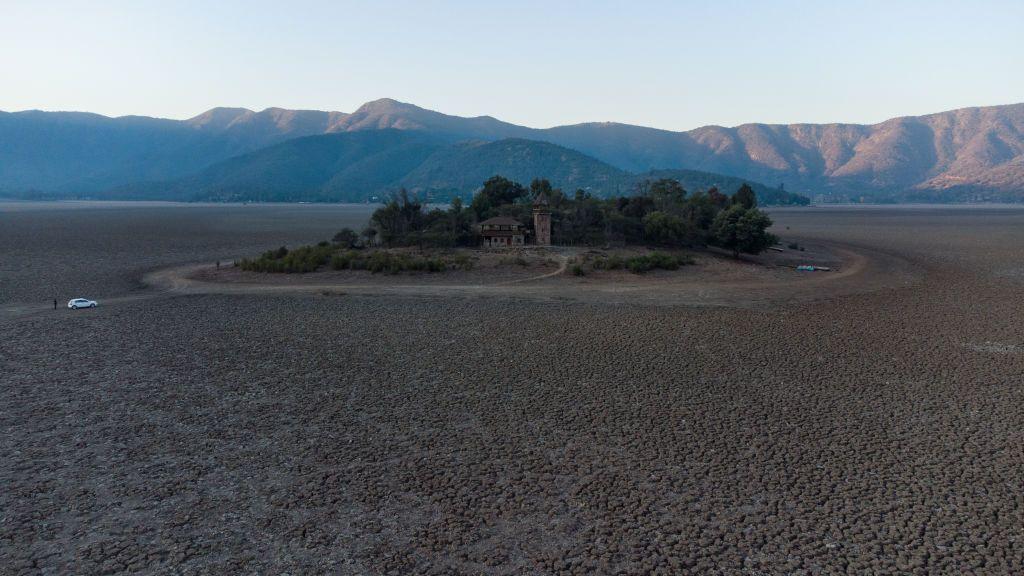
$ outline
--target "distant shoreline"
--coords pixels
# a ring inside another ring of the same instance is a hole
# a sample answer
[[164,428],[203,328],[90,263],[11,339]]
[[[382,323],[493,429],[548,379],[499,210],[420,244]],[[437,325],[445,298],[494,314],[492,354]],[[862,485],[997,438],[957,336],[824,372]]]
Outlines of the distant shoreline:
[[[266,206],[296,207],[300,206],[321,207],[360,207],[383,206],[385,202],[304,202],[300,201],[232,202],[157,200],[105,199],[33,199],[13,198],[0,196],[0,208],[4,205],[34,205],[114,207],[118,206],[133,207],[185,206],[194,207],[221,207]],[[961,202],[929,203],[903,202],[901,203],[821,203],[805,205],[765,204],[759,207],[772,211],[844,208],[872,209],[937,208],[949,209],[962,208],[1024,208],[1024,202],[1017,203],[999,202]],[[427,203],[431,207],[448,207],[449,203]]]

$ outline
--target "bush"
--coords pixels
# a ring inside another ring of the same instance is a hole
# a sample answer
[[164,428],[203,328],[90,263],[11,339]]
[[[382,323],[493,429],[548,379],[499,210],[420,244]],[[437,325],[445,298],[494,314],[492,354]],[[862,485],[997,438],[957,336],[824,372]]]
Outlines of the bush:
[[365,254],[350,250],[332,257],[330,266],[335,270],[368,270],[374,273],[386,272],[391,274],[407,271],[442,272],[449,267],[443,259],[437,258],[419,257],[406,254],[395,254],[381,251]]
[[353,230],[349,228],[344,228],[333,236],[333,242],[345,248],[353,248],[357,246],[359,242],[359,235]]
[[306,246],[290,251],[285,247],[265,252],[256,260],[244,259],[239,262],[239,267],[246,271],[285,273],[306,273],[311,272],[328,263],[331,257],[332,248],[325,243],[315,246]]
[[613,256],[594,260],[592,267],[599,270],[616,270],[625,268],[637,274],[656,269],[677,270],[680,266],[694,264],[692,258],[685,256],[677,256],[660,252],[653,252],[646,255],[623,258],[619,256]]
[[619,256],[612,256],[607,258],[601,258],[594,261],[593,265],[593,269],[613,270],[623,269],[626,265],[626,261]]
[[629,258],[626,262],[626,266],[632,273],[639,274],[655,269],[676,270],[682,265],[693,264],[692,260],[688,258],[677,257],[672,255],[660,252],[653,252],[647,255]]
[[572,271],[575,276],[585,276],[586,272],[580,264],[576,264],[572,267]]

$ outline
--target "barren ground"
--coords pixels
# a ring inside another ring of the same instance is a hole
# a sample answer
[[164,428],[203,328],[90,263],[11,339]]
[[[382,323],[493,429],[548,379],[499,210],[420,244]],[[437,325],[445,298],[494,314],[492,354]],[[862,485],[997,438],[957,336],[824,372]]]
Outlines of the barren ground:
[[[439,290],[437,284],[481,285],[434,279],[428,289],[380,289],[379,279],[347,279],[353,288],[304,288],[227,290],[199,269],[189,269],[179,287],[145,287],[143,279],[177,266],[329,237],[341,215],[315,207],[150,207],[0,211],[0,361],[0,574],[196,573],[483,574],[613,573],[832,574],[1024,573],[1024,336],[1024,208],[819,208],[773,211],[779,235],[831,251],[844,263],[840,271],[791,278],[786,270],[709,263],[647,278],[555,277],[486,290]],[[44,283],[64,301],[80,294],[113,300],[93,311],[47,311],[34,303]],[[700,293],[693,274],[706,274],[714,289]]]

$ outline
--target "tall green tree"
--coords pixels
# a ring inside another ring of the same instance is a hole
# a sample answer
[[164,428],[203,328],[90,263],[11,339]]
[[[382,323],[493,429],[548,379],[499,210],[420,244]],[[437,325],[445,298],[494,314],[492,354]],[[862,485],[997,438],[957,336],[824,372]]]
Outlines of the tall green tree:
[[740,204],[735,204],[718,213],[714,219],[710,233],[711,244],[732,251],[735,258],[741,253],[758,254],[777,242],[777,238],[766,231],[773,223],[766,214],[755,208],[746,209]]
[[527,196],[527,191],[522,185],[501,176],[496,175],[485,181],[481,190],[475,195],[471,204],[471,209],[474,213],[478,221],[485,220],[498,214],[501,206],[509,204],[513,204]]
[[403,240],[410,233],[422,229],[424,216],[422,204],[415,197],[411,197],[403,187],[383,208],[376,210],[371,218],[371,226],[377,230],[377,234],[385,245],[391,245],[403,242]]
[[668,178],[664,178],[651,182],[648,191],[654,202],[656,209],[663,212],[672,212],[683,205],[687,193],[678,180]]
[[746,182],[737,190],[732,199],[733,203],[741,206],[747,209],[757,208],[757,199],[754,190]]
[[546,179],[537,178],[532,181],[530,185],[530,198],[535,199],[542,194],[548,197],[549,201],[553,193],[553,188],[550,182]]
[[751,208],[746,210],[737,223],[737,235],[739,251],[750,254],[759,254],[778,242],[778,238],[767,231],[773,223],[767,214],[755,208]]

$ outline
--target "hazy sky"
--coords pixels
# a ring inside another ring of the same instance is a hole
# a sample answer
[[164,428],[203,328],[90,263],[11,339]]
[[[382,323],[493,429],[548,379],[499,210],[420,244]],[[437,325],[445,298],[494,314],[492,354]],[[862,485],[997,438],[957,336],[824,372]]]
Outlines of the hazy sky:
[[588,121],[616,121],[685,130],[705,124],[735,125],[746,122],[877,122],[892,116],[930,113],[959,107],[1024,102],[1024,1],[931,2],[733,2],[465,1],[435,2],[277,1],[77,2],[0,0],[0,110],[84,110],[110,115],[140,114],[185,119],[213,106],[308,108],[351,111],[367,100],[390,97],[454,115],[485,115],[537,127]]

